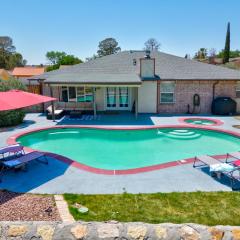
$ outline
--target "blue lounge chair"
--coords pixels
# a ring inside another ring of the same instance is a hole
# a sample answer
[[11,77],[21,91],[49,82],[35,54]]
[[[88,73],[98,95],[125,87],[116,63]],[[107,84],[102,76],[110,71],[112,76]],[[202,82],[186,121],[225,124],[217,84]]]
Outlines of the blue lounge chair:
[[15,169],[21,168],[25,166],[26,166],[26,164],[34,160],[36,160],[42,163],[48,164],[48,160],[45,154],[46,153],[36,152],[37,151],[29,153],[26,154],[11,160],[6,161],[2,161],[1,164],[2,166],[0,172],[0,181],[1,183],[1,179],[4,172],[4,170]]
[[23,146],[22,146],[18,144],[13,144],[15,145],[10,145],[0,148],[0,152],[1,158],[3,161],[5,158],[5,154],[8,154],[9,157],[11,154],[14,155],[20,155],[18,154],[22,155],[25,154]]
[[[193,167],[197,167],[196,162],[198,161],[202,162],[202,164],[197,166],[201,167],[203,166],[207,166],[210,168],[215,165],[225,164],[229,165],[229,169],[226,169],[218,170],[218,174],[219,173],[226,176],[230,179],[231,183],[231,186],[232,190],[239,190],[239,186],[237,186],[240,182],[240,168],[239,166],[235,166],[231,164],[227,164],[227,160],[226,163],[225,163],[212,157],[207,155],[202,155],[204,156],[199,156],[195,157],[194,164],[193,162]],[[234,155],[232,152],[233,155],[229,154],[230,155],[234,157]],[[215,173],[214,175],[210,174],[215,177]],[[235,155],[236,157],[236,154]]]

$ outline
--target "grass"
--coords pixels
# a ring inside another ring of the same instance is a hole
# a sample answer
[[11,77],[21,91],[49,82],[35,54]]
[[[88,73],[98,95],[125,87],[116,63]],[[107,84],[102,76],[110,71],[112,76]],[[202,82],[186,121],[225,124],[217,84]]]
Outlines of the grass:
[[[210,225],[240,225],[240,212],[239,208],[240,200],[240,193],[236,192],[195,192],[191,193],[167,193],[145,194],[128,194],[128,193],[112,195],[88,195],[66,194],[63,196],[68,203],[69,209],[75,220],[92,221],[100,221],[115,220],[123,222],[135,221],[140,221],[150,223],[161,223],[165,222],[180,223],[194,223]],[[77,208],[73,205],[77,203],[89,208],[89,213],[79,213]]]

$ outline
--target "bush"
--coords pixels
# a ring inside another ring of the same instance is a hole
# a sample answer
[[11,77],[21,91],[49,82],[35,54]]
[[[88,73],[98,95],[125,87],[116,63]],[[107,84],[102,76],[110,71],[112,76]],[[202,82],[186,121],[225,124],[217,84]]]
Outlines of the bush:
[[13,111],[8,111],[0,112],[0,127],[13,126],[17,125],[23,122],[23,120],[25,116],[25,112],[22,110],[15,110]]
[[[0,127],[13,126],[17,125],[23,122],[24,116],[25,118],[25,113],[23,109],[17,109],[19,110],[6,111],[0,112]],[[11,78],[8,80],[1,80],[0,78],[0,92],[7,91],[11,90],[12,89],[26,90],[25,86],[19,81],[17,79]]]

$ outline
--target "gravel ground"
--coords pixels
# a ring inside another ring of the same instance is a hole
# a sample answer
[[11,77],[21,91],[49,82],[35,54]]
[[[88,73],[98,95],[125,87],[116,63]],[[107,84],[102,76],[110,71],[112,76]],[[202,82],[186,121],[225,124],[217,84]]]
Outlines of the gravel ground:
[[22,194],[5,191],[0,191],[0,221],[61,221],[53,196],[45,195],[26,194]]

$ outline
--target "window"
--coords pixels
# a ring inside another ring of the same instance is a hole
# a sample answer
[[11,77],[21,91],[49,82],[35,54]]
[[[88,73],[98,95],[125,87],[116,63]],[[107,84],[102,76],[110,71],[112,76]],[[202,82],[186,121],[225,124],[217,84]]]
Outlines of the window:
[[112,107],[116,107],[116,96],[117,98],[116,92],[116,88],[114,87],[107,87],[106,92],[107,90],[107,96],[106,94],[107,98],[107,107],[111,108]]
[[129,103],[128,96],[129,98],[128,89],[127,87],[119,87],[119,107],[128,107],[128,101]]
[[66,87],[62,87],[61,96],[61,101],[66,102],[68,102],[68,88]]
[[68,88],[69,94],[69,102],[76,102],[76,88],[74,87],[70,87]]
[[85,87],[85,102],[93,102],[93,89],[90,87]]
[[62,95],[61,100],[64,102],[93,102],[93,91],[91,87],[86,87],[82,86],[84,87],[62,87]]
[[239,98],[240,98],[240,81],[238,81],[236,87],[236,97]]
[[175,86],[175,82],[170,82],[170,81],[168,82],[161,82],[160,85],[160,103],[174,103],[174,98]]
[[77,87],[77,101],[80,102],[93,102],[93,89],[90,87]]
[[84,87],[77,87],[77,102],[85,102],[84,89]]

